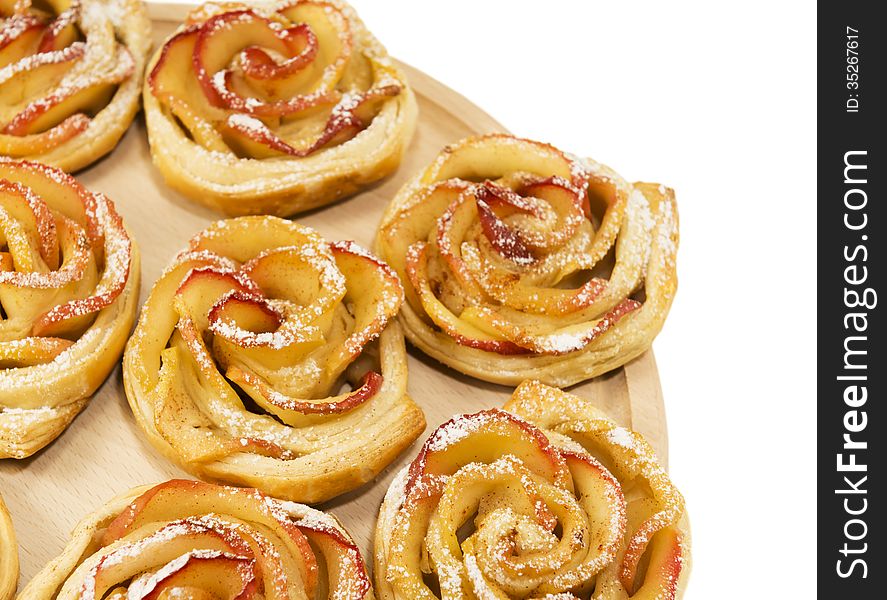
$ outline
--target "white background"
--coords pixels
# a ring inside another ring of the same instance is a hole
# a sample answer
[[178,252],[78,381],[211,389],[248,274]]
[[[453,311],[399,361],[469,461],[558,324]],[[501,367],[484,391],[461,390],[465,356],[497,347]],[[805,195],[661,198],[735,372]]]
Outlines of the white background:
[[681,214],[680,289],[668,321],[654,345],[668,411],[671,475],[687,499],[693,526],[693,571],[686,596],[687,600],[758,597],[810,598],[814,596],[815,512],[815,251],[816,201],[815,4],[810,2],[686,2],[449,0],[433,2],[351,0],[366,23],[391,52],[465,95],[518,135],[538,139],[609,164],[628,179],[663,182],[676,190]]
[[685,597],[689,600],[757,597],[814,598],[815,504],[815,191],[815,2],[696,3],[538,0],[534,2],[459,0],[432,2],[390,2],[351,0],[368,25],[392,53],[462,93],[513,131],[607,163],[629,179],[663,182],[676,190],[681,217],[680,286],[670,317],[654,345],[667,407],[672,477],[688,501],[693,527],[693,571]]

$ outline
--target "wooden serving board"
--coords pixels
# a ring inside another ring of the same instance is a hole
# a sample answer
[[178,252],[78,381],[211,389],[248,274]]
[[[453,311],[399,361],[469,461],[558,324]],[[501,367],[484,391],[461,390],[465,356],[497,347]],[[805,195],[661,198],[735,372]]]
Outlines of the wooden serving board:
[[[142,437],[126,402],[119,366],[68,430],[50,446],[28,460],[0,460],[0,490],[12,514],[20,548],[21,568],[20,589],[42,566],[62,550],[75,523],[117,494],[134,486],[190,476],[158,454]],[[187,200],[165,186],[160,173],[152,166],[143,118],[139,117],[112,154],[76,177],[92,190],[104,192],[115,202],[142,251],[142,300],[159,274],[190,237],[221,216]],[[472,134],[505,130],[501,125],[463,97],[420,72],[403,65],[419,99],[420,123],[401,170],[379,185],[355,197],[298,217],[298,221],[316,229],[328,240],[352,239],[369,248],[384,206],[408,177],[427,165],[445,145]],[[501,406],[510,395],[512,389],[467,378],[410,348],[409,365],[409,393],[424,410],[429,427],[420,439],[371,483],[318,507],[335,513],[355,537],[366,559],[371,560],[371,534],[381,500],[394,473],[415,456],[419,444],[431,431],[454,414]],[[622,424],[642,432],[664,462],[668,459],[665,415],[656,367],[651,351],[621,369],[571,389],[574,393],[592,399]],[[158,43],[171,26],[160,24],[156,31]]]

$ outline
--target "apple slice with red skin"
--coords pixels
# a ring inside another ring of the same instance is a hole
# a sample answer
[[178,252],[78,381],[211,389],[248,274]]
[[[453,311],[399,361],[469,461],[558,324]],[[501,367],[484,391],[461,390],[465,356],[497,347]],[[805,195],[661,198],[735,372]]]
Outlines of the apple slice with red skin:
[[[345,300],[351,299],[354,303],[355,330],[342,345],[339,360],[343,363],[350,363],[359,356],[366,344],[377,338],[390,320],[396,315],[403,301],[403,290],[399,279],[391,267],[353,241],[337,241],[329,244],[337,266],[345,278],[347,291]],[[356,289],[353,284],[361,281],[361,289]],[[369,282],[365,280],[366,273],[370,275]]]
[[264,118],[277,117],[290,117],[316,108],[334,106],[341,98],[341,93],[334,91],[318,91],[281,100],[267,101],[252,97],[247,98],[235,91],[234,74],[230,71],[224,71],[213,78],[214,89],[224,108],[251,116]]
[[458,318],[434,296],[427,273],[427,245],[423,242],[417,242],[408,248],[406,256],[405,266],[408,279],[416,295],[421,306],[428,318],[448,336],[460,345],[503,355],[512,355],[525,354],[529,351],[506,339],[494,339],[486,332]]
[[6,125],[2,132],[13,135],[29,135],[50,129],[62,122],[74,113],[96,113],[106,106],[120,82],[130,77],[135,67],[135,63],[129,51],[122,47],[119,56],[121,61],[116,71],[108,76],[102,81],[86,83],[78,87],[72,87],[63,91],[57,91],[49,96],[31,102]]
[[528,266],[537,262],[537,258],[521,236],[520,232],[510,227],[497,216],[485,198],[492,194],[490,190],[492,183],[476,187],[475,196],[476,210],[485,236],[500,255],[519,266]]
[[[47,204],[29,188],[17,182],[6,179],[0,179],[0,206],[27,231],[32,232],[37,239],[30,240],[33,245],[38,247],[40,256],[51,270],[57,269],[59,262],[59,244],[56,229],[55,220]],[[36,265],[28,265],[29,270],[35,270]]]
[[209,328],[209,314],[214,305],[224,296],[231,291],[237,291],[247,296],[262,299],[262,292],[249,277],[238,271],[232,271],[211,267],[200,267],[191,270],[179,285],[175,293],[177,304],[183,309],[183,313],[193,320],[198,329],[203,330]]
[[53,128],[38,134],[34,134],[26,136],[11,136],[0,133],[0,145],[5,153],[12,157],[22,157],[43,154],[74,138],[89,127],[91,120],[87,115],[80,113],[70,116]]
[[220,297],[211,307],[207,316],[209,330],[242,347],[254,347],[262,345],[269,345],[272,341],[272,334],[277,331],[283,321],[283,316],[256,293],[247,293],[240,289],[233,289]]
[[[278,62],[260,47],[252,46],[243,50],[239,57],[243,76],[249,88],[260,90],[262,97],[272,100],[292,98],[328,89],[329,87],[313,84],[318,67],[314,62],[318,54],[318,39],[308,24],[302,23],[281,32],[289,49],[289,57]],[[225,75],[232,74],[231,69],[224,71]]]
[[217,551],[194,551],[166,565],[149,580],[148,588],[140,590],[143,594],[128,595],[131,600],[158,600],[164,592],[171,591],[178,588],[194,588],[208,591],[213,597],[222,600],[248,600],[259,597],[257,580],[253,571],[254,562],[246,558],[228,555]]
[[31,336],[23,339],[10,342],[0,342],[0,368],[14,368],[31,366],[51,362],[60,354],[69,348],[74,342],[66,339],[53,337],[35,337]]
[[677,593],[677,589],[683,567],[683,535],[677,527],[670,526],[656,533],[647,550],[651,555],[642,581],[636,581],[635,571],[623,569],[620,580],[624,588],[629,591],[632,600],[675,600]]
[[15,15],[5,20],[0,27],[0,69],[32,54],[46,27],[39,18],[29,13]]
[[[183,315],[177,324],[177,328],[198,369],[202,372],[203,376],[216,387],[216,393],[234,393],[218,374],[214,361],[206,346],[201,334],[202,330],[197,328],[192,318]],[[282,446],[271,441],[259,438],[243,437],[231,439],[228,445],[228,453],[241,452],[248,452],[280,460],[290,460],[294,457],[293,453]]]
[[[545,250],[562,245],[574,236],[584,217],[582,210],[579,191],[573,188],[571,184],[562,178],[555,176],[523,186],[518,193],[489,181],[477,185],[474,189],[477,211],[485,236],[500,255],[519,265],[526,266],[535,263],[537,258],[533,250]],[[552,234],[519,231],[508,226],[497,213],[497,209],[506,213],[515,211],[539,217],[543,216],[534,204],[526,200],[521,194],[532,195],[548,203],[559,217]]]
[[267,48],[287,57],[299,49],[299,34],[290,35],[284,30],[271,28],[269,19],[260,16],[251,10],[245,9],[226,12],[212,16],[199,27],[192,58],[194,72],[207,99],[215,106],[222,108],[227,107],[213,84],[213,77],[225,67],[234,55],[251,46]]
[[18,182],[30,189],[40,198],[52,198],[52,204],[56,211],[76,222],[84,224],[88,238],[96,251],[101,252],[102,234],[95,215],[98,209],[97,195],[89,191],[73,177],[62,171],[39,162],[20,160],[13,160],[0,156],[0,178]]
[[62,217],[64,226],[59,228],[59,235],[60,245],[65,255],[65,262],[56,270],[45,272],[36,272],[0,271],[0,284],[9,284],[13,286],[28,289],[54,289],[63,287],[80,278],[86,268],[89,259],[90,247],[88,239],[82,227],[69,219]]
[[107,198],[101,197],[99,201],[104,204],[104,209],[110,222],[105,231],[106,249],[103,256],[106,265],[111,265],[113,277],[102,287],[102,291],[83,299],[76,299],[55,307],[43,314],[35,323],[32,329],[32,335],[51,335],[68,320],[97,312],[110,305],[118,298],[125,288],[130,276],[133,255],[132,242],[120,216]]
[[77,22],[81,12],[81,8],[79,2],[72,2],[71,7],[65,10],[56,17],[48,26],[43,34],[37,49],[37,53],[42,53],[60,50],[69,46],[80,38]]
[[[400,93],[400,86],[386,86],[381,88],[375,88],[366,93],[344,97],[333,109],[320,135],[311,142],[299,147],[294,147],[281,138],[262,121],[248,114],[238,113],[229,116],[222,128],[232,145],[239,148],[243,154],[260,158],[280,156],[305,157],[327,147],[331,147],[348,141],[368,126],[379,103],[386,98]],[[255,106],[250,112],[256,113],[260,110]]]
[[359,548],[335,527],[321,522],[315,519],[298,521],[297,526],[303,533],[319,550],[324,557],[328,573],[328,578],[331,582],[328,596],[337,600],[363,600],[371,590],[371,582],[365,568]]
[[589,526],[589,538],[584,541],[589,551],[580,563],[561,573],[534,592],[535,594],[550,593],[565,589],[574,589],[589,581],[615,560],[622,543],[627,524],[626,503],[620,483],[600,462],[587,453],[558,449],[568,466],[575,489],[574,493],[587,518]]
[[215,513],[232,515],[239,519],[260,524],[273,530],[294,557],[301,558],[302,577],[308,597],[313,597],[317,585],[318,569],[315,556],[304,534],[277,506],[278,501],[265,496],[255,489],[224,486],[189,480],[172,480],[153,487],[138,498],[110,523],[102,539],[102,545],[108,545],[148,523],[186,517],[192,515]]
[[442,475],[450,475],[471,462],[491,463],[505,454],[512,454],[534,473],[563,488],[572,490],[569,471],[565,460],[540,429],[527,422],[499,409],[492,409],[473,414],[457,416],[442,425],[427,439],[419,453],[409,467],[409,477],[405,489],[406,496],[410,496],[420,480],[433,480]]
[[[499,332],[507,339],[519,346],[539,355],[562,355],[580,350],[604,334],[623,318],[641,308],[642,304],[632,299],[624,299],[595,322],[584,323],[546,334],[535,334],[527,332],[520,324],[513,323],[506,317],[498,313],[497,309],[486,307],[468,307],[462,317],[470,322],[479,321]],[[464,314],[470,312],[470,316]]]
[[257,79],[279,79],[292,75],[301,70],[314,59],[318,51],[318,42],[316,36],[308,25],[303,23],[283,31],[282,34],[289,49],[294,52],[294,56],[282,62],[275,61],[266,51],[256,46],[249,46],[241,52],[243,72],[248,76]]
[[514,197],[531,196],[540,199],[549,205],[558,217],[552,233],[523,232],[523,242],[535,250],[547,250],[561,246],[574,237],[579,227],[586,218],[582,206],[582,197],[584,192],[574,187],[571,182],[557,176],[553,176],[535,182],[531,182],[519,188]]
[[9,67],[10,71],[8,76],[0,85],[0,101],[13,105],[17,103],[19,99],[29,99],[56,85],[71,68],[85,53],[86,45],[82,42],[75,43],[58,51],[49,51],[34,55],[28,61],[21,61]]
[[[220,569],[231,571],[234,579],[223,578],[229,589],[233,588],[239,594],[245,591],[255,592],[257,588],[253,568],[255,561],[251,546],[236,527],[210,514],[199,516],[191,516],[167,522],[154,532],[131,544],[123,544],[102,557],[86,575],[81,588],[81,597],[85,600],[99,600],[114,586],[160,565],[160,569],[141,591],[146,594],[151,593],[161,583],[180,572],[182,584],[222,591],[215,582],[198,579],[200,569],[209,569],[215,581],[219,582]],[[241,563],[247,567],[237,572],[236,563]]]
[[176,34],[163,46],[158,59],[147,78],[148,85],[155,96],[166,102],[171,96],[180,99],[211,120],[221,119],[225,113],[211,104],[204,94],[194,75],[192,60],[200,33],[200,25],[193,25]]
[[280,393],[268,386],[266,382],[256,375],[243,370],[237,367],[230,367],[226,373],[226,377],[243,389],[253,398],[260,397],[263,401],[280,410],[272,411],[285,422],[289,422],[286,414],[280,414],[280,411],[291,412],[298,415],[315,414],[323,415],[340,414],[350,411],[366,402],[378,393],[384,380],[382,375],[369,370],[363,377],[358,387],[347,393],[319,400],[296,399]]

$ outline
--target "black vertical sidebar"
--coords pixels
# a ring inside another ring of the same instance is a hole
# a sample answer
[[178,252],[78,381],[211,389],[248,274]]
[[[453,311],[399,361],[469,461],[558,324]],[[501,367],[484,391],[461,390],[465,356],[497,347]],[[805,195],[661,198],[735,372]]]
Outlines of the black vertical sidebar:
[[886,37],[876,13],[877,3],[822,1],[818,3],[817,77],[818,277],[817,285],[818,385],[818,588],[820,598],[883,598],[887,574],[885,559],[887,507],[883,492],[887,483],[887,397],[887,363],[883,349],[887,343],[882,303],[887,304],[887,290],[884,285],[887,262],[887,223],[884,206],[887,201],[887,100],[883,78],[887,77]]

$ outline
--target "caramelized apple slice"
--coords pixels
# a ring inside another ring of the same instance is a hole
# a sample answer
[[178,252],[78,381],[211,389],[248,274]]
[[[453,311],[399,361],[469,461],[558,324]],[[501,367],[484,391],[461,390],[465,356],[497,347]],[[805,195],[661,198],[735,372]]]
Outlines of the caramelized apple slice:
[[625,299],[599,319],[570,326],[548,333],[536,333],[528,330],[520,324],[499,315],[499,309],[484,307],[468,307],[460,317],[467,322],[479,328],[492,328],[499,332],[507,339],[519,346],[537,354],[562,355],[582,349],[607,331],[620,320],[641,308],[641,303],[631,299]]
[[70,2],[70,7],[61,12],[48,26],[42,36],[37,51],[39,53],[45,53],[60,50],[70,46],[76,42],[80,36],[77,25],[78,18],[80,17],[81,9],[79,2]]
[[238,291],[248,296],[261,298],[261,291],[250,279],[239,272],[224,270],[214,267],[201,267],[192,269],[177,288],[175,295],[176,307],[180,315],[189,317],[200,331],[206,330],[209,326],[209,312],[220,299],[231,291]]
[[51,309],[37,319],[31,332],[35,335],[63,335],[77,326],[73,321],[78,318],[93,314],[113,303],[123,291],[129,279],[133,255],[132,242],[119,215],[109,200],[103,196],[99,196],[98,201],[106,215],[109,226],[105,228],[103,257],[107,267],[103,279],[96,285],[92,294],[86,298],[72,300]]
[[88,238],[95,251],[101,252],[102,235],[95,216],[98,209],[97,197],[85,188],[71,176],[38,162],[5,160],[0,157],[0,178],[16,181],[33,191],[36,196],[43,198],[52,198],[55,209],[70,220],[84,224]]
[[[349,21],[336,6],[325,2],[294,2],[278,11],[292,23],[306,23],[317,40],[318,51],[314,61],[313,70],[321,73],[314,89],[331,90],[341,77],[349,62],[353,48]],[[303,95],[309,90],[302,90]]]
[[561,450],[561,454],[566,461],[575,487],[575,494],[590,526],[584,541],[589,551],[580,563],[570,568],[563,569],[536,591],[542,593],[574,588],[591,579],[616,559],[627,525],[626,504],[621,485],[605,467],[588,454]]
[[569,472],[565,461],[540,430],[526,422],[498,409],[492,409],[469,415],[460,415],[443,424],[428,438],[415,460],[411,463],[406,491],[408,496],[420,479],[426,476],[450,475],[471,462],[491,463],[506,453],[515,456],[529,469],[546,480],[566,489],[572,489]]
[[422,182],[429,183],[455,178],[477,181],[486,179],[496,180],[505,175],[518,172],[534,174],[543,178],[557,176],[572,182],[578,189],[581,184],[582,173],[577,165],[562,152],[550,145],[539,142],[515,138],[506,134],[491,134],[485,136],[470,138],[447,148],[441,158],[431,165],[423,175]]
[[185,29],[171,38],[163,47],[159,58],[147,79],[148,85],[155,97],[167,104],[197,142],[210,150],[226,153],[230,151],[215,127],[215,123],[224,120],[226,116],[225,111],[210,104],[204,95],[192,69],[192,59],[199,29],[196,25]]
[[57,125],[74,113],[95,113],[106,106],[119,83],[131,75],[135,64],[127,49],[121,47],[118,57],[118,65],[116,69],[101,80],[79,87],[73,86],[63,90],[58,90],[52,95],[30,103],[5,126],[4,133],[15,135],[27,135],[47,130]]
[[[382,255],[390,257],[390,263],[402,281],[407,281],[408,277],[406,272],[405,261],[399,259],[406,256],[409,247],[420,241],[426,241],[440,216],[467,188],[469,184],[456,181],[445,181],[433,186],[425,193],[417,196],[413,202],[402,208],[398,214],[381,228],[379,235],[379,242]],[[406,297],[411,300],[409,290]]]
[[683,565],[683,552],[682,535],[677,527],[671,526],[660,531],[654,536],[647,551],[650,556],[644,576],[638,587],[633,574],[624,573],[621,582],[627,590],[637,589],[631,596],[632,600],[672,600],[676,597],[677,589]]
[[0,82],[0,104],[12,106],[29,103],[37,95],[48,89],[56,87],[63,77],[71,68],[85,53],[86,46],[83,42],[78,42],[61,50],[46,52],[34,55],[28,61],[22,61],[10,66],[5,76]]
[[29,13],[17,14],[5,20],[0,27],[0,68],[19,61],[32,53],[44,31],[45,27],[37,17]]
[[371,583],[363,564],[360,551],[356,545],[348,539],[334,526],[315,519],[304,519],[295,524],[319,551],[325,562],[328,578],[331,583],[327,597],[339,600],[364,600],[371,588]]
[[508,340],[494,330],[485,330],[454,315],[434,294],[427,274],[428,264],[427,249],[425,243],[419,242],[408,248],[406,259],[406,269],[408,278],[425,314],[446,334],[461,345],[507,355],[526,353],[527,350]]
[[299,95],[289,98],[269,101],[251,96],[245,96],[236,90],[237,84],[233,71],[228,70],[219,73],[213,79],[214,88],[223,105],[228,109],[251,116],[264,118],[271,117],[286,117],[303,116],[310,111],[324,107],[328,108],[336,104],[341,98],[341,93],[334,90],[327,91],[321,90],[312,93]]
[[298,573],[304,583],[309,597],[313,597],[313,592],[317,584],[317,563],[312,550],[305,536],[296,525],[275,508],[275,501],[264,496],[254,489],[228,487],[187,480],[172,480],[154,487],[138,498],[109,525],[103,538],[103,545],[107,545],[148,523],[211,513],[226,514],[267,527],[278,536],[290,554],[301,559],[298,563]]
[[0,368],[14,368],[31,366],[51,362],[74,343],[66,339],[50,337],[28,337],[20,341],[0,342]]
[[403,301],[403,292],[399,279],[389,266],[352,241],[341,241],[329,244],[337,267],[345,279],[347,292],[343,298],[343,302],[352,304],[350,311],[354,318],[353,331],[337,351],[328,357],[325,368],[326,376],[334,379],[350,364],[357,358],[367,344],[377,338],[390,320],[396,315]]
[[357,388],[349,392],[335,396],[318,400],[293,398],[278,392],[256,375],[245,371],[237,367],[231,367],[226,373],[226,377],[250,395],[262,408],[275,415],[288,425],[301,424],[303,416],[317,414],[324,415],[345,413],[370,400],[381,388],[383,381],[382,375],[371,371],[367,372]]
[[13,136],[0,133],[0,153],[13,157],[22,157],[43,154],[73,138],[87,129],[91,121],[89,117],[83,114],[76,114],[69,117],[51,129],[38,134],[23,136]]
[[[178,580],[186,585],[222,592],[222,597],[228,597],[225,591],[236,590],[240,592],[256,589],[250,547],[232,527],[212,517],[196,517],[174,520],[135,544],[127,544],[104,555],[85,577],[82,589],[84,599],[99,600],[115,585],[153,568],[161,567],[140,591],[148,596],[159,587]],[[214,582],[200,577],[204,571]],[[219,583],[227,584],[227,588],[219,587]],[[229,576],[221,575],[228,570]]]
[[194,72],[207,99],[214,105],[221,108],[226,106],[213,85],[213,77],[225,69],[233,56],[245,49],[253,46],[267,48],[281,55],[290,56],[298,49],[298,36],[289,34],[283,30],[271,27],[271,22],[250,10],[235,10],[212,16],[200,27],[193,53],[192,62]]
[[510,227],[497,216],[485,198],[494,192],[489,191],[492,185],[488,184],[476,188],[475,197],[476,210],[485,236],[500,255],[515,264],[521,266],[531,265],[538,260],[524,239],[520,232]]
[[92,259],[89,249],[89,241],[83,229],[76,223],[62,216],[57,222],[61,253],[64,258],[63,262],[57,270],[45,272],[35,272],[27,273],[15,271],[0,271],[0,285],[10,285],[21,288],[27,288],[35,290],[56,289],[82,279],[84,272]]
[[[25,233],[29,248],[37,248],[40,258],[45,264],[45,269],[54,269],[58,267],[59,255],[59,247],[55,221],[47,204],[29,188],[17,182],[0,178],[0,206]],[[15,245],[10,245],[9,249],[17,268],[24,271],[41,270],[29,251],[16,251]]]
[[259,597],[258,586],[254,571],[254,561],[243,557],[227,555],[217,551],[195,550],[169,562],[148,579],[144,587],[140,587],[138,594],[129,595],[134,600],[158,600],[165,592],[173,592],[182,588],[200,589],[219,600],[248,600]]
[[[263,97],[272,101],[306,95],[318,90],[313,83],[318,66],[313,63],[318,53],[318,42],[316,36],[307,24],[303,23],[281,32],[289,49],[288,58],[278,62],[264,50],[255,46],[246,48],[240,55],[241,69],[249,87],[261,90]],[[233,71],[227,70],[224,75],[233,75]]]

